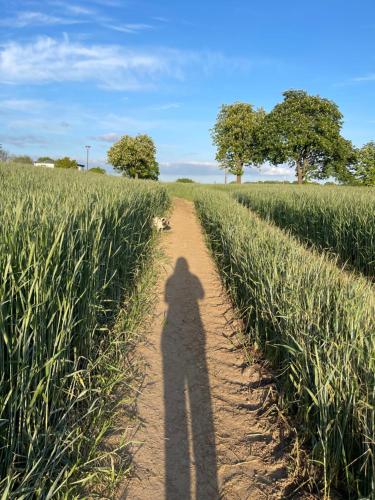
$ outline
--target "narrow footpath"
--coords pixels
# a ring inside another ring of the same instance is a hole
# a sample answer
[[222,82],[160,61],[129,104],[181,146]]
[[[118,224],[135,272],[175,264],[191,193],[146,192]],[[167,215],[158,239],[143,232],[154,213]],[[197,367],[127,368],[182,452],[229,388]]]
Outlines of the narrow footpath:
[[139,350],[146,367],[146,379],[137,405],[141,424],[135,436],[133,478],[121,487],[117,498],[133,500],[157,500],[266,499],[287,498],[286,489],[291,482],[289,467],[287,432],[277,416],[274,403],[275,390],[272,378],[262,364],[254,361],[249,365],[245,363],[244,352],[239,346],[238,325],[224,293],[213,261],[206,247],[203,234],[192,203],[175,198],[171,220],[171,231],[162,235],[162,244],[167,260],[159,280],[157,305],[151,328]]

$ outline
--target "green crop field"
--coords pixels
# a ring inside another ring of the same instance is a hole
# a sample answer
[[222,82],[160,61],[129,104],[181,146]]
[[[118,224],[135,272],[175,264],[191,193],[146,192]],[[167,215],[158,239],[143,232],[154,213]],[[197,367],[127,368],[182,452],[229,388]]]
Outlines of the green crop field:
[[289,231],[300,239],[321,249],[330,251],[338,256],[342,264],[347,263],[353,268],[370,277],[375,277],[375,194],[373,188],[334,187],[308,186],[304,187],[294,186],[253,185],[234,190],[233,194],[237,200],[250,208],[262,217]]
[[[198,213],[223,280],[246,325],[246,330],[252,342],[261,349],[277,371],[284,407],[292,417],[311,453],[312,460],[321,467],[324,480],[324,491],[327,496],[332,485],[357,498],[374,493],[374,463],[375,441],[374,413],[375,333],[375,301],[373,284],[365,278],[342,271],[330,257],[307,248],[290,235],[262,220],[254,213],[243,207],[227,194],[217,191],[195,189],[193,193]],[[248,198],[257,200],[257,207],[272,204],[271,199],[287,199],[301,196],[301,200],[313,199],[311,210],[330,211],[341,206],[357,192],[328,192],[315,190],[305,198],[289,188],[281,191],[277,198],[278,188],[261,188],[254,186],[244,192]],[[356,218],[374,221],[370,193],[366,191],[357,197],[359,201],[348,221],[342,220],[342,226],[350,228]],[[326,234],[332,230],[332,217],[322,218],[328,222],[320,229]],[[361,234],[361,241],[371,242],[371,238]],[[365,234],[374,234],[374,223]],[[363,225],[358,228],[359,233],[366,229]],[[332,208],[327,200],[332,197]]]
[[[104,452],[100,445],[116,414],[116,393],[119,383],[131,386],[135,375],[126,359],[135,342],[135,333],[143,318],[139,305],[142,300],[141,282],[146,279],[157,241],[151,218],[166,212],[174,195],[193,201],[225,287],[243,321],[248,340],[271,362],[280,391],[279,404],[296,429],[312,466],[310,470],[326,499],[335,488],[348,498],[370,498],[374,494],[375,412],[375,306],[374,283],[375,195],[372,189],[312,186],[165,184],[6,164],[0,166],[0,278],[0,498],[63,497],[85,496],[85,487],[114,477],[118,450]],[[123,467],[128,467],[130,457],[122,458]]]
[[166,191],[155,183],[130,181],[118,178],[105,178],[64,171],[53,171],[13,165],[0,165],[0,277],[0,494],[1,498],[51,497],[66,494],[71,498],[83,471],[86,482],[105,466],[96,460],[98,445],[108,425],[108,398],[119,379],[126,380],[126,371],[121,372],[119,366],[131,344],[129,318],[125,318],[118,332],[111,329],[123,301],[137,284],[139,273],[151,252],[154,239],[151,222],[153,215],[163,213],[169,202]]

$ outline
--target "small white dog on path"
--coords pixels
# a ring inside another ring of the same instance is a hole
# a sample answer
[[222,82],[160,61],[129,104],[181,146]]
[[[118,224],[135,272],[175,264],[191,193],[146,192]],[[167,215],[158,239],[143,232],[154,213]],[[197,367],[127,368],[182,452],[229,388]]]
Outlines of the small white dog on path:
[[159,218],[161,217],[154,217],[153,220],[153,225],[158,232],[164,231],[166,230],[170,230],[171,228],[169,220],[168,221],[165,217]]

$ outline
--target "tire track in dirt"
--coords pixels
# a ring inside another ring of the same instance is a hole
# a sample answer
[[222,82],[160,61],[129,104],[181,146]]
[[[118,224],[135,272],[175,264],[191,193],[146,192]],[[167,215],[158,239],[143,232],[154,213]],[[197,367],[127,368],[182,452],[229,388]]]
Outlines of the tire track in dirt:
[[146,377],[142,393],[138,401],[138,413],[142,423],[136,433],[133,448],[135,474],[131,480],[121,486],[117,498],[136,500],[164,499],[171,500],[200,499],[260,499],[286,498],[286,489],[292,480],[288,471],[288,433],[273,409],[274,391],[273,379],[261,363],[254,362],[249,365],[245,364],[243,351],[237,347],[239,326],[224,293],[213,261],[206,247],[200,225],[196,217],[193,203],[175,198],[171,220],[172,231],[162,236],[162,246],[168,260],[159,279],[157,304],[150,331],[139,349],[139,354],[145,363]]

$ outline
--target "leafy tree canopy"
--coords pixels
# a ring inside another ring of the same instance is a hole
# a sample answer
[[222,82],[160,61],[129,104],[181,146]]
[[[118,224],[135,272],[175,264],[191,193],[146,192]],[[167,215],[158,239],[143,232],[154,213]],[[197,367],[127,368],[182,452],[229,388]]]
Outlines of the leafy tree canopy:
[[259,130],[265,116],[265,112],[262,108],[255,110],[251,104],[245,103],[238,102],[228,105],[223,105],[220,110],[214,127],[211,132],[213,141],[217,148],[216,158],[223,168],[227,168],[233,174],[237,176],[237,182],[241,182],[241,177],[244,172],[244,167],[251,164],[257,165],[263,160],[260,155],[259,140]]
[[136,178],[158,180],[159,172],[158,164],[156,160],[156,149],[152,138],[147,135],[140,135],[133,137],[125,134],[119,141],[112,145],[107,154],[109,163],[113,165],[116,170],[129,177]]
[[37,162],[42,163],[54,163],[55,160],[49,157],[45,156],[46,157],[39,157],[37,161]]
[[94,167],[89,169],[89,172],[99,174],[106,174],[106,170],[104,168],[98,167]]
[[18,163],[32,165],[33,163],[33,161],[31,157],[27,155],[22,155],[18,156],[13,156],[12,159],[13,162]]
[[363,147],[357,150],[357,156],[355,164],[353,166],[353,174],[357,184],[360,184],[368,186],[375,186],[375,142],[371,141],[363,146]]
[[76,160],[74,160],[68,157],[64,157],[60,159],[58,159],[54,162],[55,164],[55,168],[74,169],[78,169],[78,166]]
[[176,182],[183,183],[193,183],[196,181],[191,180],[193,179],[185,178],[180,178],[176,180]]
[[340,134],[343,117],[338,107],[334,102],[319,96],[312,96],[301,90],[289,90],[283,93],[284,101],[276,106],[265,118],[262,129],[261,138],[264,158],[276,165],[282,163],[288,163],[296,168],[298,182],[302,183],[306,178],[326,178],[331,175],[344,178],[347,174],[349,165],[353,157],[353,149],[351,143],[343,138]]

